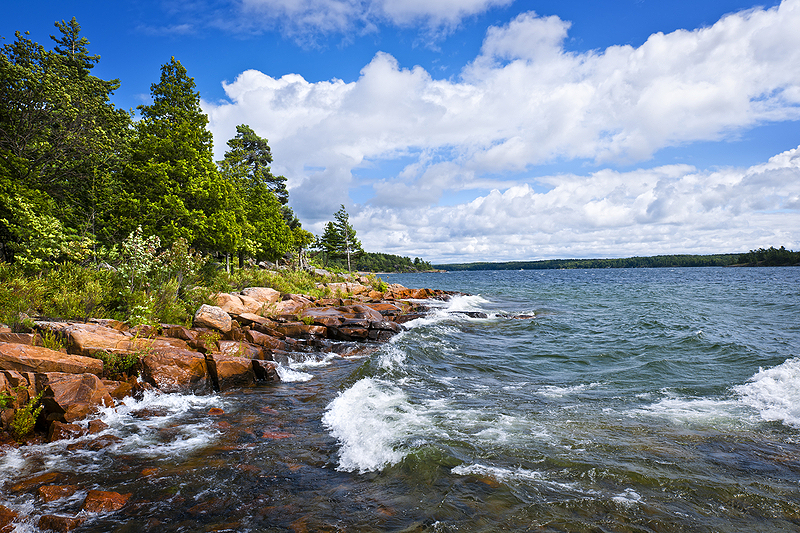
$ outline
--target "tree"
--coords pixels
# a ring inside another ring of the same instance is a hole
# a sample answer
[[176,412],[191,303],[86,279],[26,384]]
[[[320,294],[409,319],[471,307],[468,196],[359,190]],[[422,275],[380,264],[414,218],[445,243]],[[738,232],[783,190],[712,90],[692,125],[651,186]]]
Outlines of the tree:
[[[52,52],[17,31],[14,41],[3,46],[0,52],[0,188],[0,195],[7,197],[19,196],[39,213],[57,217],[65,226],[85,234],[95,232],[96,213],[108,204],[108,196],[119,188],[111,185],[125,149],[130,116],[124,111],[116,109],[110,101],[110,96],[119,86],[118,80],[105,81],[89,74],[100,57],[87,52],[88,39],[80,36],[80,26],[74,18],[69,22],[55,23],[61,34],[61,38],[51,37],[58,44]],[[6,205],[0,207],[0,218],[15,217]],[[0,239],[8,239],[8,229],[0,228]]]
[[288,204],[288,192],[285,184],[286,178],[282,176],[274,176],[269,165],[273,161],[270,148],[267,140],[258,136],[248,125],[243,124],[236,127],[237,132],[236,136],[228,141],[229,149],[224,156],[224,160],[219,163],[221,169],[230,175],[247,182],[251,186],[264,186],[275,195],[279,202],[283,205]]
[[363,250],[360,242],[357,238],[356,231],[349,222],[349,216],[342,204],[339,210],[334,214],[335,222],[327,222],[323,235],[319,240],[319,246],[326,252],[326,267],[328,256],[339,257],[346,257],[348,272],[351,272],[351,256],[358,254],[362,254]]
[[238,222],[242,237],[238,247],[240,266],[242,266],[245,254],[258,259],[276,260],[291,249],[293,241],[292,229],[287,225],[285,211],[291,211],[285,204],[288,199],[284,176],[272,176],[269,165],[273,161],[267,140],[260,137],[247,125],[238,125],[236,136],[228,141],[229,150],[225,154],[224,159],[218,162],[221,175],[234,190],[234,194],[227,197],[228,209]]
[[166,245],[183,238],[194,247],[209,251],[230,254],[240,246],[242,237],[229,201],[235,193],[234,185],[221,177],[213,160],[213,140],[211,132],[206,129],[208,118],[200,107],[200,95],[195,89],[195,83],[181,63],[173,57],[161,69],[161,80],[151,86],[153,104],[138,106],[142,118],[136,123],[132,142],[130,162],[125,171],[127,189],[123,200],[118,206],[120,217],[118,231],[125,236],[141,224],[145,234],[159,236]]

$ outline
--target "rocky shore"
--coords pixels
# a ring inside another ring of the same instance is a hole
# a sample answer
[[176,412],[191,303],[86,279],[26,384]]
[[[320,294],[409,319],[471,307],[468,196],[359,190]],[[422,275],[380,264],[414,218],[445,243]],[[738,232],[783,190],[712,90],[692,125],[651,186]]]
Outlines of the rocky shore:
[[[366,354],[402,330],[402,324],[426,313],[425,299],[448,299],[453,293],[426,289],[411,289],[395,284],[377,292],[364,277],[355,282],[327,283],[327,292],[337,297],[315,299],[307,295],[283,294],[271,288],[251,287],[236,293],[221,293],[214,296],[216,305],[202,305],[195,313],[192,328],[169,324],[129,328],[116,320],[92,319],[83,322],[27,321],[30,331],[22,333],[0,326],[0,397],[5,399],[0,410],[0,450],[24,443],[40,443],[84,436],[68,446],[78,449],[99,450],[116,442],[117,437],[102,434],[106,424],[93,417],[99,407],[110,407],[126,398],[156,389],[164,393],[210,393],[280,381],[279,367],[290,362],[292,352],[335,353],[344,357]],[[78,487],[60,485],[45,474],[5,488],[12,493],[33,491],[44,502],[77,492]],[[92,512],[112,512],[124,506],[130,495],[93,490],[88,493],[82,509]],[[42,409],[36,414],[35,431],[23,438],[13,439],[15,412],[38,400]],[[44,515],[38,527],[58,531],[70,531],[81,524],[80,516]],[[0,506],[0,532],[20,518],[13,510]],[[130,376],[114,367],[122,361],[129,363]]]

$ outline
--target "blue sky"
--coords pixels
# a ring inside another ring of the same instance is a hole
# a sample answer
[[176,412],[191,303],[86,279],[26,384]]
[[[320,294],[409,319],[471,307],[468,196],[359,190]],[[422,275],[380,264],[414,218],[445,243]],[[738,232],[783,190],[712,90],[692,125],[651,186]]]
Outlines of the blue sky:
[[161,65],[174,55],[196,80],[220,159],[237,124],[246,123],[271,142],[275,171],[288,177],[290,203],[306,228],[317,233],[344,203],[366,249],[443,262],[730,252],[773,246],[800,247],[800,0],[779,2],[626,0],[617,2],[489,0],[180,0],[116,2],[59,0],[5,5],[0,32],[8,41],[18,29],[49,47],[54,20],[77,18],[93,52],[102,55],[94,74],[122,81],[113,101],[125,109],[148,102],[150,84],[158,81]]

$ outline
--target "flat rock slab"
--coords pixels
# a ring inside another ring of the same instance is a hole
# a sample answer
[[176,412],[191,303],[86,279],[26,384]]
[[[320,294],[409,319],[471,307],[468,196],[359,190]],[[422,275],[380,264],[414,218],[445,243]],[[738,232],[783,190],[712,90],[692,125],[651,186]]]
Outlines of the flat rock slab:
[[128,501],[132,495],[132,493],[121,494],[116,492],[94,490],[90,490],[83,505],[83,510],[90,512],[112,512],[121,509]]
[[200,353],[187,350],[176,349],[150,354],[142,359],[142,372],[144,380],[164,392],[202,392],[207,391],[211,388],[207,379],[208,375],[205,356]]
[[71,374],[56,372],[37,374],[37,386],[45,392],[42,401],[49,419],[69,423],[81,419],[101,406],[113,406],[114,402],[103,383],[96,375],[87,373],[81,374]]
[[14,370],[20,372],[35,372],[39,373],[52,372],[59,372],[79,374],[88,373],[101,375],[103,370],[103,363],[99,359],[64,353],[37,346],[7,343],[0,343],[0,370]]

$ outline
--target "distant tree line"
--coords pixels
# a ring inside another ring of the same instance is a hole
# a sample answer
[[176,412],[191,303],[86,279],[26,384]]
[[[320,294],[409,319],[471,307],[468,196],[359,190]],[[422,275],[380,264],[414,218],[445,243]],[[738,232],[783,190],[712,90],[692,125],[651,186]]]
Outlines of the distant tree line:
[[561,269],[631,268],[701,267],[742,266],[783,266],[800,264],[800,252],[787,251],[783,246],[779,250],[772,247],[767,250],[761,249],[744,254],[684,255],[666,255],[612,259],[562,259],[531,261],[461,263],[457,264],[433,264],[433,268],[451,271],[478,270],[514,270]]

